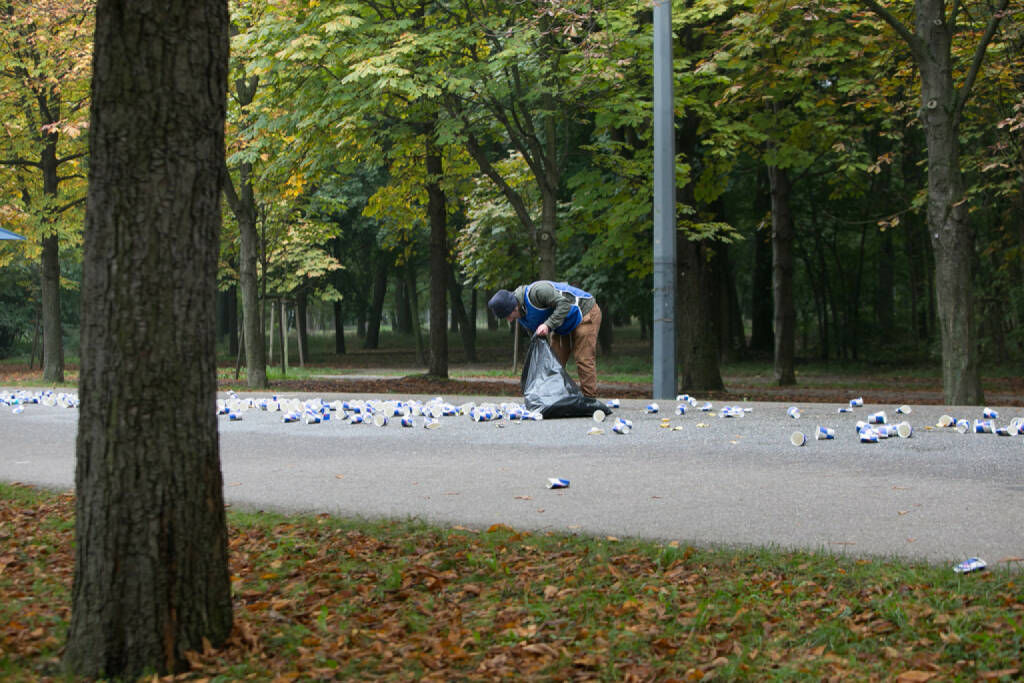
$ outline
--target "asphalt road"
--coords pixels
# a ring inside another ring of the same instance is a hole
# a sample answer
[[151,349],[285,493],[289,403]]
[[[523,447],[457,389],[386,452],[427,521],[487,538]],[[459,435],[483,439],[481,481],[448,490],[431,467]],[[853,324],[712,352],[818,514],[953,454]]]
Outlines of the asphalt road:
[[[951,564],[974,555],[994,566],[1019,567],[1024,556],[1024,437],[966,433],[934,427],[942,414],[981,419],[981,407],[912,406],[913,436],[861,444],[854,424],[883,409],[892,423],[896,406],[872,404],[866,395],[866,406],[839,415],[836,404],[804,404],[799,419],[788,418],[785,403],[749,403],[744,417],[724,418],[692,408],[683,416],[674,415],[675,401],[661,402],[660,414],[647,414],[644,401],[627,400],[601,425],[588,418],[543,421],[477,422],[466,416],[441,417],[438,429],[425,429],[419,416],[413,428],[402,428],[394,417],[388,426],[356,425],[336,420],[319,424],[283,423],[279,412],[247,411],[239,422],[220,417],[220,441],[226,500],[236,509],[318,512],[357,517],[417,518],[437,523],[482,528],[501,523],[518,529],[675,540],[685,544],[795,548],[859,556],[884,556]],[[19,415],[0,405],[0,479],[64,489],[73,487],[77,410],[30,404]],[[315,396],[329,402],[338,399],[430,399],[426,396]],[[615,416],[633,421],[633,431],[621,436],[609,428]],[[1024,409],[993,406],[1001,414],[995,424],[1007,424]],[[518,398],[451,397],[449,403],[514,401]],[[835,440],[815,440],[816,425],[835,428]],[[789,435],[798,430],[808,434],[805,446],[792,446]],[[548,478],[568,478],[568,489],[547,489]],[[680,429],[662,428],[663,417]]]

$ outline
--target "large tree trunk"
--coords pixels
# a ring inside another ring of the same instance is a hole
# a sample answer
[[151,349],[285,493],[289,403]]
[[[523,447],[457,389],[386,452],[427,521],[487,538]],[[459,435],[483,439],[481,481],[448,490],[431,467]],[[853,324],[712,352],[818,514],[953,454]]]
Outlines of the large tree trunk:
[[[43,382],[48,383],[60,383],[64,381],[63,333],[61,323],[60,282],[59,240],[56,234],[51,234],[42,238],[42,275],[41,288],[43,331]],[[49,199],[56,199],[59,184],[56,134],[50,134],[47,138],[41,157],[41,163],[43,174],[43,193]]]
[[[772,246],[770,220],[755,228],[753,236],[754,258],[751,293],[751,335],[748,348],[753,352],[767,354],[773,352],[774,346],[773,319],[774,319],[773,298],[766,295],[772,288]],[[770,211],[770,189],[756,194],[755,209],[759,210],[759,215],[767,215]],[[758,187],[763,188],[765,183],[759,182]]]
[[63,333],[61,323],[59,242],[56,234],[42,238],[42,284],[41,289],[43,332],[43,382],[49,384],[62,383],[64,378]]
[[[228,177],[225,187],[228,191],[229,202],[239,225],[239,285],[241,289],[247,377],[247,387],[254,389],[266,389],[269,385],[266,369],[268,362],[259,285],[258,267],[260,247],[260,236],[257,227],[257,215],[255,195],[252,183],[252,163],[244,162],[239,165],[239,191],[236,197]],[[258,85],[258,76],[247,78],[241,77],[235,80],[235,97],[243,109],[253,101]]]
[[984,400],[980,379],[977,343],[974,327],[972,279],[974,236],[968,217],[968,205],[965,199],[958,138],[958,94],[953,82],[949,28],[945,21],[945,3],[937,0],[916,2],[917,35],[924,39],[929,49],[918,51],[918,64],[922,80],[922,106],[920,115],[926,135],[928,155],[928,192],[927,215],[935,261],[935,283],[937,311],[941,337],[944,399],[949,405],[980,405]]
[[215,307],[228,55],[228,3],[196,0],[157,4],[102,0],[97,4],[90,135],[90,173],[84,236],[81,397],[76,470],[76,560],[65,665],[76,676],[134,678],[146,672],[171,673],[187,668],[185,652],[223,644],[231,631],[232,615],[226,528],[216,415]]
[[724,385],[720,374],[718,339],[715,325],[716,313],[712,299],[716,292],[715,281],[707,251],[708,247],[702,243],[680,238],[677,242],[677,276],[676,291],[684,294],[676,297],[676,319],[679,323],[677,330],[677,357],[680,374],[680,390],[687,392],[724,390]]
[[434,144],[428,143],[426,158],[428,205],[428,215],[430,227],[430,246],[429,329],[430,348],[428,374],[440,378],[448,379],[447,307],[446,303],[450,270],[448,262],[447,233],[447,212],[445,195],[440,185],[443,172],[442,156]]
[[786,170],[769,166],[772,204],[773,300],[774,312],[774,378],[779,386],[796,385],[795,370],[795,324],[796,320],[793,296],[794,260],[793,251],[794,229],[792,215],[789,204],[791,188]]
[[976,43],[973,59],[959,86],[953,82],[952,37],[961,27],[956,26],[961,6],[957,2],[947,17],[946,0],[914,0],[914,33],[910,32],[894,14],[874,0],[860,0],[863,4],[884,19],[910,47],[921,76],[921,107],[919,114],[926,136],[928,160],[927,222],[935,260],[936,309],[941,337],[944,395],[947,405],[983,404],[973,311],[972,268],[974,237],[968,218],[968,208],[960,162],[958,131],[964,107],[972,89],[987,49],[1004,17],[1010,0],[999,0],[990,7],[987,25]]

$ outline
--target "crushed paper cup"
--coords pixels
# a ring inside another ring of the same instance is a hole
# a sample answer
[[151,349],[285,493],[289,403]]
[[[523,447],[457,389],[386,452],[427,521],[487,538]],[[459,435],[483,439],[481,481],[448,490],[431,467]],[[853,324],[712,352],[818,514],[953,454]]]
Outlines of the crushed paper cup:
[[792,406],[787,409],[787,416],[794,419],[798,419],[800,417],[801,413],[800,409],[796,406]]
[[652,402],[646,406],[646,412],[650,414],[659,413],[659,407],[656,402]]
[[899,414],[909,414],[913,412],[911,406],[905,404],[896,408],[895,412]]
[[561,478],[548,478],[547,488],[552,489],[560,489],[569,488],[571,482],[567,479]]
[[987,567],[987,563],[983,560],[976,557],[972,557],[959,563],[953,567],[953,571],[957,573],[968,573],[985,570]]
[[427,417],[424,422],[424,428],[429,429],[436,429],[440,427],[440,421],[435,418],[431,418]]
[[982,417],[986,419],[997,419],[999,415],[997,411],[986,406],[983,410]]

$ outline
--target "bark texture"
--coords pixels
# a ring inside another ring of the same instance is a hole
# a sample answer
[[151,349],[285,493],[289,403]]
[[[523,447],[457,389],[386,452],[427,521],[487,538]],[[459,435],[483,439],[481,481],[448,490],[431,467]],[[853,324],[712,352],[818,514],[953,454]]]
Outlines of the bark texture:
[[791,185],[788,175],[784,169],[769,167],[771,194],[773,273],[774,341],[774,379],[779,386],[796,385],[795,368],[795,331],[796,317],[793,298],[794,254],[793,250],[794,226],[790,203]]
[[447,309],[446,302],[450,269],[448,261],[446,196],[440,184],[443,173],[443,161],[439,148],[429,143],[426,158],[428,205],[428,212],[430,227],[430,251],[429,328],[430,348],[428,373],[433,376],[447,379],[449,372],[447,332]]
[[133,678],[148,670],[165,674],[186,669],[185,651],[202,649],[204,638],[218,646],[230,633],[232,622],[226,529],[215,410],[215,309],[228,45],[227,2],[203,0],[160,3],[143,0],[99,0],[97,11],[92,96],[90,179],[84,235],[81,396],[76,475],[76,561],[65,666],[75,675]]

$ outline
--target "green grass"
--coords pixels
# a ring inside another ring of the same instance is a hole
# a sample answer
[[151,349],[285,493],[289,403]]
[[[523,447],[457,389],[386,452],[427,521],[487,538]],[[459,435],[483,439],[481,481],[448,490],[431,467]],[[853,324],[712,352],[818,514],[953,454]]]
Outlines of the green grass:
[[[555,534],[530,534],[499,526],[490,529],[442,528],[415,521],[382,521],[229,513],[236,633],[225,646],[196,656],[196,669],[180,680],[403,680],[588,679],[603,680],[700,680],[713,673],[716,680],[890,680],[914,670],[941,680],[1013,680],[1024,668],[1024,590],[1020,574],[1000,564],[994,571],[963,576],[944,566],[759,549],[696,548],[686,544]],[[58,680],[57,663],[68,620],[71,497],[0,484],[0,531],[5,541],[0,579],[0,679],[21,681]]]

